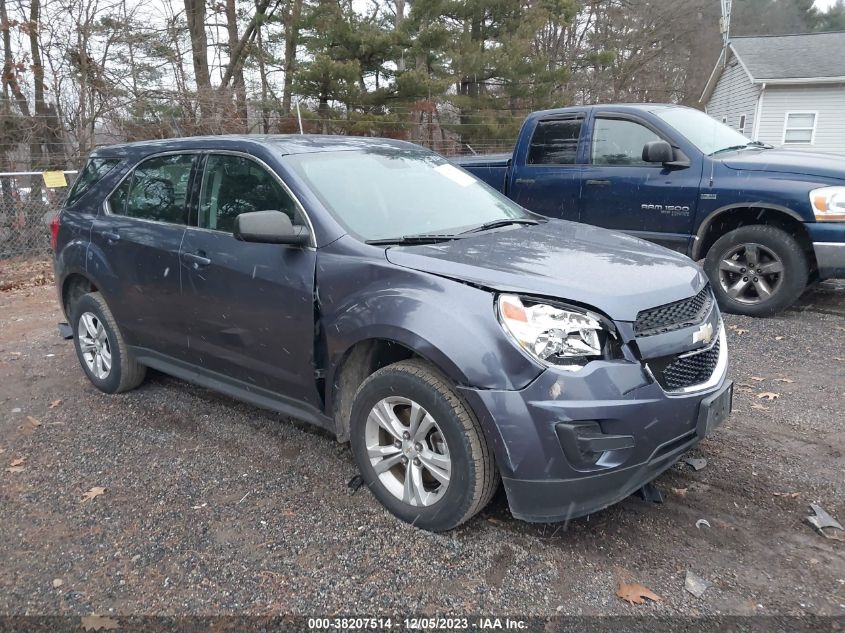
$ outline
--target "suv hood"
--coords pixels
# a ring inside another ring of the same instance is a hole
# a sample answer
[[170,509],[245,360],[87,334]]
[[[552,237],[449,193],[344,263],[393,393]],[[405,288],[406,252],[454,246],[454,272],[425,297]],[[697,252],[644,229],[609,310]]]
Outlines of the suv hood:
[[817,152],[811,152],[776,149],[768,150],[745,150],[739,151],[722,159],[722,163],[727,167],[735,170],[758,171],[798,174],[845,180],[845,157]]
[[627,235],[583,224],[559,220],[550,220],[544,224],[489,232],[434,245],[400,246],[387,248],[386,257],[393,264],[501,291],[548,297],[589,306],[618,321],[634,321],[639,311],[693,296],[704,286],[706,279],[699,266],[683,255]]

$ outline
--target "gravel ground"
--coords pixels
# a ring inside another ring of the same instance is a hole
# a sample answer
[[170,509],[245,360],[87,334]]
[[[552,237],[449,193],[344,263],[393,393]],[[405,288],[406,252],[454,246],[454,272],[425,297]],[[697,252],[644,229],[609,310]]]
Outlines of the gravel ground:
[[[349,449],[322,432],[156,373],[137,391],[115,396],[101,394],[85,379],[69,342],[58,339],[55,324],[61,319],[53,287],[12,283],[0,296],[0,610],[0,614],[338,614],[487,613],[525,615],[633,615],[790,614],[845,615],[845,542],[823,538],[805,522],[809,503],[817,503],[845,523],[845,282],[826,282],[808,291],[796,308],[767,321],[728,316],[733,378],[737,384],[734,415],[689,455],[706,458],[707,466],[699,472],[680,464],[656,480],[667,499],[661,506],[632,498],[593,516],[562,524],[530,525],[511,518],[502,491],[482,514],[452,533],[436,535],[411,528],[388,515],[365,489],[351,495],[346,483],[357,473]],[[663,600],[632,607],[614,595],[619,580],[643,583]],[[699,599],[683,590],[687,570],[713,584]],[[82,503],[84,493],[94,487],[106,488],[103,495]],[[757,398],[763,391],[780,394],[773,402]]]

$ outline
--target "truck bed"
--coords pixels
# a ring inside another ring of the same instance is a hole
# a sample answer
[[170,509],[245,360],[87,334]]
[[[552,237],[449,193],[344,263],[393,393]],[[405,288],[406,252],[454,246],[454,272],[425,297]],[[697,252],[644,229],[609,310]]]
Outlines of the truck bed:
[[495,154],[477,155],[456,157],[450,158],[451,161],[474,175],[489,185],[504,193],[508,166],[512,158],[512,154]]

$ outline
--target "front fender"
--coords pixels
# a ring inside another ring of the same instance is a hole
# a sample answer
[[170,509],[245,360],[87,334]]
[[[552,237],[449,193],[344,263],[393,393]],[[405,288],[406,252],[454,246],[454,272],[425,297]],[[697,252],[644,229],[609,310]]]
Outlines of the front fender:
[[355,257],[343,252],[340,244],[337,248],[320,249],[318,256],[317,291],[321,324],[325,334],[327,377],[330,385],[336,370],[347,351],[359,342],[376,339],[398,342],[430,361],[457,385],[483,389],[513,390],[522,388],[538,376],[543,368],[527,359],[505,335],[495,315],[494,298],[491,292],[435,275],[394,266],[385,260],[372,257]]

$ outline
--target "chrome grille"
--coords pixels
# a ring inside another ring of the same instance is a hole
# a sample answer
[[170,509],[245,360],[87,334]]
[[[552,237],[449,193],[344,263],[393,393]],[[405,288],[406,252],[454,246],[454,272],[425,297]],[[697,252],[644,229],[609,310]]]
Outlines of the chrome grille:
[[634,323],[634,330],[637,337],[651,336],[695,325],[703,321],[709,312],[714,299],[709,283],[699,293],[692,297],[639,312]]
[[707,382],[713,374],[719,360],[720,346],[720,341],[718,337],[713,346],[705,351],[688,355],[666,359],[663,363],[659,361],[648,363],[659,384],[667,391],[677,391],[689,387]]

